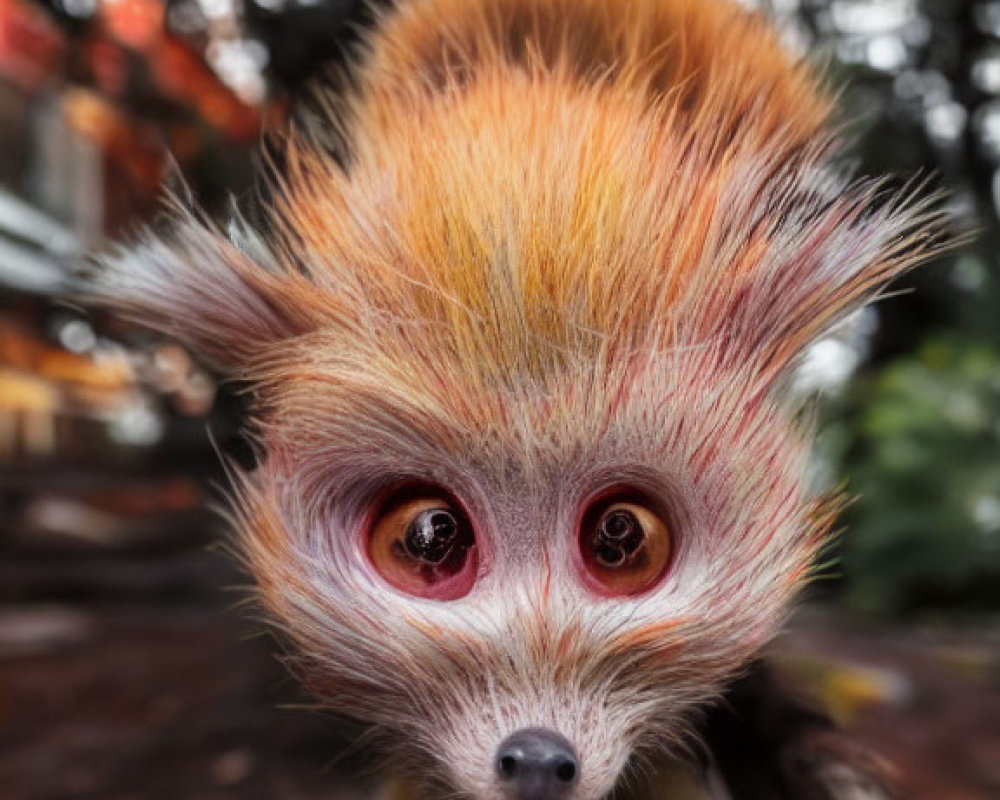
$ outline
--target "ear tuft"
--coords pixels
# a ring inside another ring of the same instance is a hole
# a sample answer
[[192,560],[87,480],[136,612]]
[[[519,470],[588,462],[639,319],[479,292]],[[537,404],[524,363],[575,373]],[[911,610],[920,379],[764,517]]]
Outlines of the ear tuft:
[[[722,312],[718,329],[729,344],[728,355],[738,363],[756,363],[765,376],[782,379],[811,343],[822,337],[857,309],[878,297],[895,278],[957,244],[949,229],[950,218],[939,195],[928,195],[920,182],[900,192],[889,191],[882,182],[852,185],[820,167],[793,172],[786,186],[753,187],[728,206],[728,228],[746,231],[766,231],[761,246],[744,250],[755,253],[752,263],[737,271],[739,277],[714,293],[712,307]],[[777,202],[761,204],[759,197],[777,198]],[[744,233],[744,244],[754,238]]]
[[214,366],[227,371],[238,370],[265,356],[276,343],[309,332],[318,325],[318,289],[302,276],[282,267],[261,238],[237,215],[229,223],[229,237],[181,207],[175,198],[166,217],[156,228],[143,231],[132,245],[122,247],[100,259],[91,287],[91,302],[113,309],[143,327],[154,329],[180,341]]

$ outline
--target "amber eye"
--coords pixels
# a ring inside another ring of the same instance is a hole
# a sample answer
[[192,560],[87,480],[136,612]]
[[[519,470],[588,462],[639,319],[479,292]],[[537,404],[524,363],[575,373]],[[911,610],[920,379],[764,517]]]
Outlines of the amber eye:
[[470,591],[476,575],[478,556],[474,531],[464,511],[444,493],[408,491],[395,494],[382,504],[369,529],[368,552],[373,565],[388,582],[400,590],[416,596],[445,600],[461,597]]
[[640,494],[628,492],[614,492],[603,496],[594,502],[583,516],[580,532],[580,548],[588,579],[602,592],[618,595],[635,595],[653,587],[665,573],[671,559],[672,545],[670,532],[662,514]]

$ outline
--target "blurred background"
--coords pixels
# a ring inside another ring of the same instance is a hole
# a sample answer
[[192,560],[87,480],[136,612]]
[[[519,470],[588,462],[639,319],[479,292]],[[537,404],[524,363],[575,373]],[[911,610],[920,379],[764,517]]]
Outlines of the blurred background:
[[[214,213],[224,213],[229,194],[249,196],[258,135],[286,119],[303,84],[349,41],[362,14],[354,0],[0,0],[0,798],[328,798],[356,758],[339,755],[351,732],[314,712],[284,673],[276,647],[239,604],[246,580],[224,549],[225,527],[209,510],[223,482],[210,436],[224,452],[246,457],[238,429],[243,400],[179,346],[78,308],[75,271],[85,253],[148,222],[171,175],[182,174],[195,197]],[[774,654],[842,721],[899,767],[906,796],[918,800],[983,800],[1000,797],[1000,89],[1000,3],[987,0],[770,0],[790,45],[823,65],[841,91],[845,132],[860,174],[926,175],[949,192],[959,228],[979,230],[974,241],[905,280],[891,296],[809,352],[797,388],[820,397],[819,479],[830,486],[845,480],[856,500],[844,514],[843,529],[789,634],[775,644]]]

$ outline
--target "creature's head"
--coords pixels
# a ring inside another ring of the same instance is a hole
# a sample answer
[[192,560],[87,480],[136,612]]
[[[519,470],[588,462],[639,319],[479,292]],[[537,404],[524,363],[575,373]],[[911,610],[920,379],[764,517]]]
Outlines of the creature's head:
[[234,222],[227,236],[181,212],[166,237],[151,238],[108,265],[107,293],[146,323],[170,332],[256,387],[262,462],[240,482],[236,507],[241,536],[265,603],[293,643],[302,676],[329,706],[370,723],[391,749],[393,769],[480,800],[602,797],[621,779],[627,763],[659,749],[684,749],[697,710],[770,638],[809,567],[832,513],[803,486],[805,438],[781,395],[788,372],[806,346],[928,250],[930,219],[917,208],[832,179],[815,106],[789,115],[745,100],[787,89],[792,102],[810,86],[796,68],[758,88],[751,67],[763,63],[758,28],[744,25],[715,40],[729,58],[694,95],[678,90],[651,101],[648,82],[625,70],[583,80],[568,57],[514,64],[508,59],[405,87],[374,78],[348,108],[353,145],[346,169],[304,138],[291,137],[265,231]]

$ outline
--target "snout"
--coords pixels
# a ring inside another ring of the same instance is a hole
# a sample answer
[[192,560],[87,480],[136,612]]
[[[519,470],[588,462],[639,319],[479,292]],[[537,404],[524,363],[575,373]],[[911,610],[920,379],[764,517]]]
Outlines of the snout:
[[505,796],[513,800],[558,800],[568,796],[578,781],[580,769],[577,758],[570,743],[559,733],[545,728],[525,728],[510,735],[498,748],[495,760],[496,778]]

